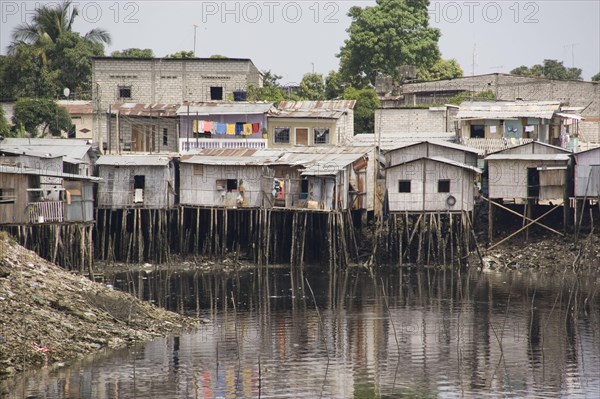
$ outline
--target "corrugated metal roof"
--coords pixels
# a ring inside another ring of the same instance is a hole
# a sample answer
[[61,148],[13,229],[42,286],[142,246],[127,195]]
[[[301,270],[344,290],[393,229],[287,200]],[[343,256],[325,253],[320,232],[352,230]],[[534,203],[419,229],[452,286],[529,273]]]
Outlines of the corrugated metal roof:
[[536,146],[540,146],[548,148],[555,150],[560,151],[560,153],[565,153],[570,154],[571,152],[561,147],[556,146],[546,143],[538,141],[529,141],[524,143],[503,149],[498,151],[491,154],[508,153],[513,153],[516,148],[523,147],[531,147],[531,153],[535,153]]
[[479,168],[446,158],[442,157],[422,157],[415,159],[398,164],[385,168],[388,169],[392,169],[404,165],[412,163],[423,160],[429,160],[441,163],[448,165],[455,166],[464,169],[470,170],[480,174],[484,172]]
[[273,111],[268,115],[273,118],[309,118],[332,119],[338,119],[346,112],[354,108],[356,101],[354,100],[332,100],[328,101],[284,101],[279,103],[276,110]]
[[0,164],[0,173],[17,174],[21,174],[43,176],[62,178],[66,179],[81,180],[97,182],[103,179],[96,177],[65,173],[48,169],[38,169],[19,167],[4,165]]
[[580,115],[568,113],[561,112],[557,112],[556,115],[557,116],[564,118],[580,120],[583,118]]
[[250,149],[241,148],[239,149],[205,149],[192,154],[182,156],[179,162],[184,163],[211,165],[226,165],[230,166],[241,165],[248,166],[253,165],[257,166],[266,165],[274,161],[281,155],[281,151]]
[[348,165],[365,156],[371,151],[373,147],[347,147],[329,146],[327,147],[294,147],[282,149],[265,149],[261,150],[251,149],[206,149],[193,154],[182,156],[181,163],[190,163],[210,165],[245,165],[250,166],[275,165],[282,165],[305,168],[302,174],[311,175],[333,175]]
[[471,153],[478,154],[478,150],[474,148],[458,144],[445,141],[433,140],[423,140],[421,141],[417,141],[413,143],[407,143],[399,145],[398,147],[388,151],[391,152],[403,149],[424,143],[427,143],[443,147]]
[[57,104],[67,109],[67,112],[71,115],[92,115],[94,112],[94,107],[91,101],[74,101],[58,100]]
[[327,100],[323,101],[283,101],[278,104],[277,109],[280,110],[306,110],[308,111],[313,110],[334,110],[343,111],[349,109],[353,109],[356,103],[356,100]]
[[540,153],[532,154],[529,153],[523,154],[505,153],[499,152],[501,153],[495,153],[487,156],[484,160],[531,160],[535,161],[539,160],[558,161],[568,161],[571,155],[567,154],[538,154]]
[[355,135],[348,144],[352,146],[356,145],[363,146],[365,145],[378,146],[384,151],[389,151],[399,147],[411,145],[421,141],[430,141],[452,143],[455,141],[456,137],[455,133],[443,132],[437,133],[402,133],[402,135],[395,133],[388,133],[382,134],[380,139],[378,134],[367,133]]
[[78,140],[84,143],[74,143],[69,140],[55,139],[21,139],[9,138],[2,142],[0,149],[13,152],[13,153],[44,157],[54,157],[61,156],[68,160],[82,160],[91,149],[91,145],[87,144],[85,140]]
[[164,104],[156,103],[152,104],[144,103],[123,103],[121,104],[115,104],[111,105],[111,114],[115,115],[118,113],[125,116],[156,117],[177,117],[177,112],[178,104]]
[[188,110],[190,116],[203,115],[201,116],[214,115],[228,115],[251,114],[265,114],[274,107],[272,103],[252,102],[237,102],[227,103],[205,102],[201,102],[199,103],[192,103],[180,105],[176,111],[177,115],[184,116],[188,115]]
[[516,102],[462,102],[456,117],[460,119],[505,119],[512,118],[527,117],[551,119],[554,113],[560,111],[560,102],[548,101],[541,101],[525,102],[518,101]]
[[167,166],[171,160],[171,157],[162,155],[143,154],[145,155],[102,155],[95,164],[100,166],[104,165],[115,166]]

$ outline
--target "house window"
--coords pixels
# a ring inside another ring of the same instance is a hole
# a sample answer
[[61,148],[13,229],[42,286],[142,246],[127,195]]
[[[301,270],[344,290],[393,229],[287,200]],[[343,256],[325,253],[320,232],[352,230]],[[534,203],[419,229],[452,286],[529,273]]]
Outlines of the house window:
[[223,88],[219,86],[217,87],[210,87],[210,94],[211,100],[223,100]]
[[118,86],[119,96],[120,99],[128,99],[132,98],[132,93],[131,86]]
[[473,138],[485,138],[485,126],[483,125],[471,125],[470,128],[470,137]]
[[198,176],[202,176],[204,171],[204,165],[196,164],[194,164],[193,167],[193,175]]
[[137,175],[135,176],[134,177],[134,189],[144,189],[145,187],[145,176],[143,175]]
[[15,203],[16,198],[14,189],[10,188],[0,188],[0,204],[10,204]]
[[168,144],[168,128],[163,128],[163,137],[162,142],[163,146],[167,146]]
[[450,191],[450,180],[439,180],[438,183],[438,193],[449,193]]
[[328,128],[314,128],[314,132],[313,141],[314,144],[329,144],[330,142],[330,129]]
[[410,193],[411,191],[411,181],[409,180],[399,180],[399,193]]
[[278,127],[274,128],[274,142],[276,143],[289,144],[290,142],[290,128],[288,127]]
[[235,191],[238,189],[238,183],[237,179],[227,179],[226,186],[226,188],[228,192]]

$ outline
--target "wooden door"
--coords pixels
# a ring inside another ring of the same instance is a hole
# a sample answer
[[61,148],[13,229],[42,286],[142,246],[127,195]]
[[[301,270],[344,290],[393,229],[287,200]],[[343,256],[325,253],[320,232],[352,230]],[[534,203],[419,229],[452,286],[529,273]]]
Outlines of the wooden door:
[[295,129],[296,135],[296,145],[308,145],[308,137],[309,129],[307,128],[297,128]]

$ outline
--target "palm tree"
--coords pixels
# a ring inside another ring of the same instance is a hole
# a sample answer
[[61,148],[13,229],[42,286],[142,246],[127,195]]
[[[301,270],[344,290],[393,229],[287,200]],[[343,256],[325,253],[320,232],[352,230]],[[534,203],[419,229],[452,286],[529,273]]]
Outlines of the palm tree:
[[[45,64],[45,51],[51,44],[55,43],[59,36],[64,32],[71,32],[73,23],[78,14],[78,9],[71,5],[71,0],[67,0],[55,7],[49,6],[42,6],[36,10],[31,22],[20,25],[16,27],[12,34],[13,40],[8,49],[10,54],[14,54],[18,49],[20,45],[32,45],[38,48],[43,61]],[[97,28],[90,31],[84,35],[84,39],[92,43],[110,44],[111,41],[110,34],[105,30]]]

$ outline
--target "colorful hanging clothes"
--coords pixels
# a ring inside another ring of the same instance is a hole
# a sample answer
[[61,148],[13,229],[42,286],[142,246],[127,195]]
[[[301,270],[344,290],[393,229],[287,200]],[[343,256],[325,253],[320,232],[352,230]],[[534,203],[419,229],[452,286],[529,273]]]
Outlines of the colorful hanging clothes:
[[197,133],[198,131],[198,120],[195,120],[195,118],[192,122],[192,131],[193,133]]
[[244,124],[240,122],[237,122],[235,125],[235,135],[238,136],[242,135],[244,128]]
[[226,124],[226,134],[229,135],[235,135],[235,124],[228,124],[230,123]]
[[211,121],[203,121],[203,132],[211,132]]
[[252,133],[255,134],[260,132],[260,124],[258,123],[253,123],[252,126]]
[[243,135],[252,135],[252,124],[249,124],[247,123],[243,125]]
[[219,135],[224,135],[226,134],[227,126],[225,123],[217,123],[216,130],[216,134]]

